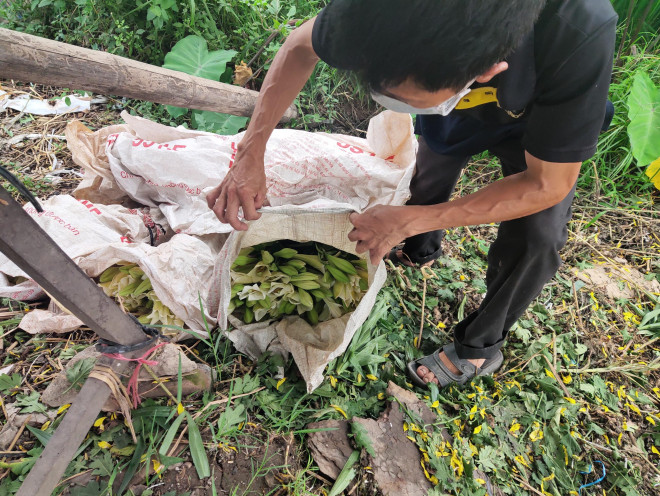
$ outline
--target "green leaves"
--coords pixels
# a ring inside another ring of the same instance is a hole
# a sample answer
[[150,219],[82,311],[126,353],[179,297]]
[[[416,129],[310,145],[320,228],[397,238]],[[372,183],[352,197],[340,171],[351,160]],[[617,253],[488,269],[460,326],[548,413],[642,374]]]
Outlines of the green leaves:
[[12,389],[19,387],[21,383],[22,378],[20,374],[12,374],[11,376],[6,374],[0,374],[0,392],[5,393]]
[[[231,61],[237,52],[233,50],[218,50],[209,52],[206,40],[193,34],[179,41],[165,57],[165,63],[163,67],[192,75],[217,81],[221,80],[227,69],[227,63]],[[230,135],[235,134],[246,125],[248,118],[244,117],[209,111],[193,110],[192,115],[192,124],[195,129],[223,135]],[[166,105],[167,112],[174,118],[182,117],[187,113],[188,109]]]
[[35,391],[27,395],[17,395],[16,405],[21,407],[21,413],[43,413],[47,411],[47,409],[44,405],[39,402],[40,394]]
[[200,479],[209,477],[211,474],[209,463],[199,429],[191,415],[186,410],[185,414],[187,419],[188,427],[189,447],[195,468]]
[[169,69],[184,72],[188,74],[218,81],[226,69],[227,64],[235,56],[237,52],[233,50],[220,50],[209,52],[207,46],[207,42],[201,37],[194,35],[190,35],[176,43],[172,49],[165,57],[165,63],[163,67]]
[[245,127],[249,117],[244,117],[227,114],[208,111],[199,111],[195,110],[192,114],[192,120],[193,124],[196,129],[223,135],[232,135],[238,133],[241,129]]
[[635,74],[627,103],[630,122],[628,126],[628,133],[632,147],[633,155],[641,165],[647,165],[660,157],[660,91],[646,73],[639,71]]
[[65,392],[69,391],[71,388],[80,389],[95,365],[97,359],[90,357],[78,361],[65,371],[67,379],[71,385]]

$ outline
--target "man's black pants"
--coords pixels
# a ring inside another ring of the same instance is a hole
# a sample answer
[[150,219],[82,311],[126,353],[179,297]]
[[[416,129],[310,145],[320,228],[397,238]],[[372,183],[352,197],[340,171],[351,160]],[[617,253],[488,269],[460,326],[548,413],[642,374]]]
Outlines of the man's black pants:
[[[499,226],[497,237],[490,247],[488,255],[488,267],[486,276],[487,292],[478,310],[469,315],[455,327],[454,338],[457,354],[463,359],[492,357],[501,346],[509,329],[541,291],[546,282],[554,276],[561,262],[558,252],[567,241],[567,224],[571,216],[571,205],[575,191],[575,186],[564,200],[553,207],[526,217],[503,222]],[[415,174],[411,182],[411,194],[410,205],[431,205],[448,201],[462,170],[466,165],[470,157],[457,157],[436,154],[420,137]],[[406,240],[403,251],[413,262],[423,263],[441,256],[441,241],[445,231],[433,231],[411,237]],[[507,176],[524,171],[527,167],[522,146],[519,139],[510,139],[490,148],[490,152],[500,159],[503,175]]]

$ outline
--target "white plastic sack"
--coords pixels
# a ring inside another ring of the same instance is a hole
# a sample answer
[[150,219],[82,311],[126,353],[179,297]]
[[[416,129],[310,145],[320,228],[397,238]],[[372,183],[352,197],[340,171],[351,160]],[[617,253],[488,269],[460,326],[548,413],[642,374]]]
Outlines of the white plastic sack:
[[[387,111],[371,120],[367,140],[347,136],[290,130],[275,130],[268,143],[265,160],[269,204],[275,208],[301,204],[306,208],[343,208],[361,211],[377,204],[404,204],[409,195],[408,186],[412,175],[416,146],[410,116]],[[235,158],[237,145],[244,135],[222,136],[169,128],[122,113],[131,130],[109,135],[106,150],[111,172],[117,185],[139,204],[159,208],[174,231],[195,235],[231,232],[231,226],[221,223],[207,206],[205,194],[223,180]]]
[[[135,243],[149,242],[150,236],[149,231],[144,222],[143,213],[116,205],[95,204],[86,200],[79,201],[69,195],[60,195],[41,202],[44,211],[40,213],[29,203],[24,208],[33,218],[78,265],[85,257],[110,244]],[[4,255],[0,252],[0,296],[26,301],[42,298],[45,294],[34,281],[30,280],[14,286],[8,285],[8,277],[29,277]]]
[[[307,389],[310,393],[322,383],[325,366],[346,350],[354,334],[368,316],[375,302],[377,294],[386,280],[386,270],[382,260],[376,268],[364,253],[361,257],[367,260],[369,287],[355,310],[341,317],[322,322],[312,326],[298,316],[291,316],[262,325],[245,325],[236,320],[231,321],[237,328],[226,334],[239,350],[256,358],[254,349],[274,351],[282,347],[291,353],[307,385]],[[231,294],[231,265],[241,249],[266,242],[284,239],[301,242],[314,241],[323,243],[355,255],[355,243],[348,240],[347,235],[352,228],[349,218],[349,210],[290,210],[266,208],[260,219],[252,222],[248,231],[235,231],[230,235],[219,256],[217,268],[220,285],[221,300],[219,305],[218,322],[223,331],[227,329],[228,318],[227,311]]]
[[[229,296],[228,269],[232,259],[241,247],[275,239],[316,240],[354,254],[354,244],[346,238],[352,226],[348,220],[348,211],[362,211],[377,204],[402,205],[408,198],[416,151],[410,116],[386,111],[371,120],[366,140],[348,136],[288,130],[275,130],[269,142],[265,157],[269,204],[260,220],[251,222],[248,232],[232,232],[230,242],[221,247],[231,226],[220,223],[206,204],[205,193],[219,184],[233,164],[237,147],[243,135],[221,136],[165,126],[123,113],[126,125],[108,127],[93,133],[75,121],[67,127],[66,136],[75,162],[84,169],[84,179],[74,193],[77,198],[96,203],[121,204],[136,208],[145,207],[152,217],[179,234],[155,247],[151,246],[143,222],[141,242],[135,234],[131,245],[117,241],[117,231],[95,239],[93,250],[86,241],[57,239],[64,226],[56,224],[43,227],[63,246],[71,246],[71,256],[91,276],[97,276],[107,267],[120,260],[137,262],[150,278],[159,298],[193,329],[200,332],[203,319],[198,300],[203,302],[207,321],[213,326],[217,316],[225,329]],[[311,392],[321,383],[323,370],[328,362],[346,349],[355,331],[367,316],[385,279],[384,265],[369,266],[369,289],[356,310],[349,315],[312,327],[297,317],[286,318],[274,326],[244,326],[230,334],[238,349],[254,356],[266,349],[292,352]],[[2,274],[19,275],[11,264],[0,262],[0,286]],[[69,199],[73,211],[57,216],[66,217],[80,210],[80,203]],[[87,248],[72,247],[78,243]]]

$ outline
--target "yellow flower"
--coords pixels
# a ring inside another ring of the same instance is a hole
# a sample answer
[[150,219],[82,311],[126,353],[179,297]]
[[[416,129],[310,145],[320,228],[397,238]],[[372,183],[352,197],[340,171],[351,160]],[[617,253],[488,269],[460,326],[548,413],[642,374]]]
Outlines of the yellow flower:
[[530,466],[525,459],[523,455],[517,455],[514,459],[523,465],[528,468],[532,468]]
[[332,388],[336,388],[337,383],[337,379],[333,376],[329,376],[331,385]]
[[482,429],[482,425],[480,425],[476,427],[473,432],[474,434],[478,434],[480,433]]
[[184,406],[180,403],[178,403],[177,408],[177,414],[180,415],[185,411],[185,410]]
[[336,405],[333,404],[329,405],[333,408],[347,419],[348,418],[346,413],[343,409]]
[[521,427],[521,424],[514,422],[511,427],[510,430],[510,432],[517,436],[517,434]]
[[562,376],[562,379],[565,384],[571,384],[572,382],[572,377],[569,375],[565,375],[567,376]]
[[453,451],[452,456],[450,461],[450,465],[455,472],[459,477],[463,475],[464,470],[464,466],[462,460],[456,455],[456,451]]
[[94,422],[93,426],[99,428],[100,431],[104,431],[104,426],[103,424],[106,418],[105,416],[99,418]]
[[156,474],[160,474],[160,473],[165,467],[165,466],[155,459],[152,460],[154,471]]

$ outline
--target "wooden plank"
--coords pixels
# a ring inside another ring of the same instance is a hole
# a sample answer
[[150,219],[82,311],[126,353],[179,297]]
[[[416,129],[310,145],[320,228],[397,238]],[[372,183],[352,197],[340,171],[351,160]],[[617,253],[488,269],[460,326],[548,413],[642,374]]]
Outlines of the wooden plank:
[[[45,448],[22,484],[16,496],[50,496],[57,485],[76,452],[91,428],[104,404],[111,394],[110,390],[104,382],[90,377],[83,385],[58,427],[48,442]],[[124,373],[133,365],[126,362],[121,362],[101,356],[97,363],[111,367],[118,374]]]
[[[103,52],[74,46],[6,29],[0,27],[0,74],[4,78],[121,96],[181,107],[220,112],[243,116],[251,116],[259,93],[240,87],[193,76]],[[287,122],[298,115],[292,104],[283,115],[282,122]]]

